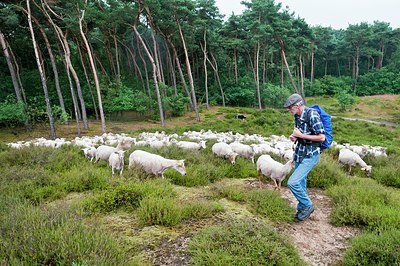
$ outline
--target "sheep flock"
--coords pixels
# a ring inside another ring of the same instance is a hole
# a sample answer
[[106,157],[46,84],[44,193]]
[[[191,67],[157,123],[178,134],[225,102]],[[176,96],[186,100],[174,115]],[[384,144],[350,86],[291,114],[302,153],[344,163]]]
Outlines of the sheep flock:
[[[144,132],[134,137],[124,134],[106,133],[100,136],[89,137],[85,136],[72,139],[58,138],[54,140],[39,138],[28,141],[20,141],[8,144],[9,148],[20,149],[25,147],[40,146],[58,148],[64,145],[74,145],[80,147],[85,158],[96,163],[103,159],[110,166],[113,176],[116,170],[121,176],[123,171],[126,152],[133,146],[134,150],[129,156],[129,169],[138,167],[146,172],[164,178],[164,173],[167,169],[172,168],[186,176],[184,158],[164,158],[159,155],[140,150],[140,147],[148,146],[154,149],[172,146],[182,149],[200,152],[205,149],[208,141],[216,142],[211,149],[215,156],[225,158],[235,165],[235,157],[242,157],[255,163],[254,157],[261,154],[256,165],[260,177],[261,173],[274,181],[276,188],[280,189],[281,182],[293,167],[292,159],[294,147],[292,142],[286,137],[273,135],[268,138],[257,134],[252,135],[229,132],[216,132],[209,130],[200,131],[187,131],[181,135],[162,132]],[[338,144],[334,142],[331,149],[336,149],[340,151],[339,162],[350,167],[358,164],[369,175],[372,168],[361,159],[367,155],[375,157],[387,156],[386,147],[362,145]],[[283,164],[275,161],[269,155],[280,156],[287,163]]]

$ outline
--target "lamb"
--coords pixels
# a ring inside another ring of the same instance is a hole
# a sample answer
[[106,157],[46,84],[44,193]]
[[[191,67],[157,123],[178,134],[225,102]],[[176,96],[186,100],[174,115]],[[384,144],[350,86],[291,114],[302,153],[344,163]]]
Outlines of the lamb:
[[91,163],[94,158],[95,158],[97,153],[97,149],[94,147],[86,147],[88,148],[83,148],[82,150],[85,156],[85,158],[90,159]]
[[161,175],[164,180],[164,172],[170,168],[173,168],[179,172],[182,176],[186,176],[186,171],[184,163],[184,160],[175,160],[167,159],[161,156],[140,150],[136,150],[130,154],[129,159],[129,168],[137,166],[141,167],[146,173],[153,174],[157,176]]
[[351,166],[355,166],[357,164],[361,166],[361,170],[365,171],[367,176],[371,176],[372,166],[366,164],[360,156],[356,153],[348,149],[341,149],[339,153],[339,155],[338,159],[340,163],[347,165],[349,165],[349,174],[351,171]]
[[238,154],[233,151],[231,147],[227,144],[223,142],[217,142],[219,143],[215,143],[212,147],[212,152],[216,155],[221,157],[226,158],[230,161],[233,166],[234,166],[236,157]]
[[176,143],[176,146],[180,147],[178,148],[193,150],[198,150],[205,149],[206,147],[206,141],[203,140],[198,143],[186,141],[180,141]]
[[254,165],[254,157],[255,153],[253,147],[243,144],[239,142],[232,142],[234,143],[230,143],[229,145],[235,153],[239,154],[238,155],[250,160]]
[[114,170],[115,170],[119,171],[119,175],[121,176],[123,171],[124,165],[124,157],[125,151],[121,150],[120,150],[113,152],[109,157],[109,165],[112,169],[112,175],[114,175]]
[[258,159],[256,163],[258,175],[258,179],[261,188],[261,176],[264,175],[271,178],[274,182],[275,186],[275,191],[276,189],[280,190],[281,188],[281,184],[284,179],[292,169],[294,165],[294,164],[293,160],[289,160],[285,165],[272,159],[270,155],[261,155]]

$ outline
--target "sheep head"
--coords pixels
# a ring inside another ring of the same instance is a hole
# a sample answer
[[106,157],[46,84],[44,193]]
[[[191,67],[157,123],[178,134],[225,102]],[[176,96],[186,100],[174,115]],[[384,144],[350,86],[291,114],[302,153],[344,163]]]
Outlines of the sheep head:
[[365,165],[367,166],[361,168],[362,171],[366,171],[365,172],[368,177],[370,177],[372,169],[372,166],[368,165]]

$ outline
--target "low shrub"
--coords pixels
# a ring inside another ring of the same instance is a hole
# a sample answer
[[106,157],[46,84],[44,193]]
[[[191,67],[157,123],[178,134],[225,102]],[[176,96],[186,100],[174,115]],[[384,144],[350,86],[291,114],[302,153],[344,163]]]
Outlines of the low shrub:
[[350,248],[346,250],[343,261],[345,265],[400,265],[400,230],[391,230],[380,233],[371,232],[365,233],[352,239]]
[[144,197],[140,202],[137,211],[137,215],[141,224],[144,225],[156,225],[173,226],[179,223],[183,218],[182,207],[178,204],[177,200],[169,197]]
[[287,239],[277,234],[274,228],[260,221],[252,219],[236,219],[233,217],[222,224],[209,227],[201,231],[190,240],[188,250],[191,257],[191,264],[196,265],[307,265],[302,260],[296,250]]
[[251,211],[262,216],[267,218],[272,221],[277,222],[288,222],[293,221],[294,213],[293,209],[286,200],[282,198],[280,194],[274,191],[268,190],[252,190],[247,193],[246,199],[247,203],[251,206]]
[[328,189],[328,194],[332,197],[334,205],[333,211],[331,215],[331,221],[337,225],[349,225],[359,227],[363,227],[371,231],[383,231],[391,229],[400,229],[400,225],[398,222],[400,219],[400,204],[395,192],[379,184],[375,180],[364,178],[353,177],[346,180],[340,185],[332,187]]
[[100,227],[96,225],[87,228],[83,223],[82,217],[72,211],[67,211],[61,208],[48,208],[44,209],[24,203],[15,204],[15,201],[9,211],[0,216],[0,243],[0,257],[5,265],[119,265],[128,265],[129,261],[127,253],[120,247],[112,236]]
[[[324,152],[321,156],[319,161],[309,174],[307,179],[307,183],[308,187],[312,187],[325,189],[337,184],[346,177],[345,173],[342,171],[340,166],[338,162]],[[288,178],[284,180],[287,181]]]

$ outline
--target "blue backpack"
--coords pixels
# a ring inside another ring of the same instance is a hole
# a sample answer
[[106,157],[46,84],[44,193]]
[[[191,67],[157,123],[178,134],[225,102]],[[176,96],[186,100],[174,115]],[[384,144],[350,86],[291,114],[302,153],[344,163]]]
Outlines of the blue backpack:
[[[332,143],[333,139],[333,132],[331,120],[331,116],[323,110],[323,108],[318,105],[315,105],[311,106],[307,106],[317,111],[319,113],[322,123],[324,127],[325,134],[325,138],[324,142],[321,143],[321,152],[326,149],[330,147]],[[309,116],[308,119],[309,121]]]

